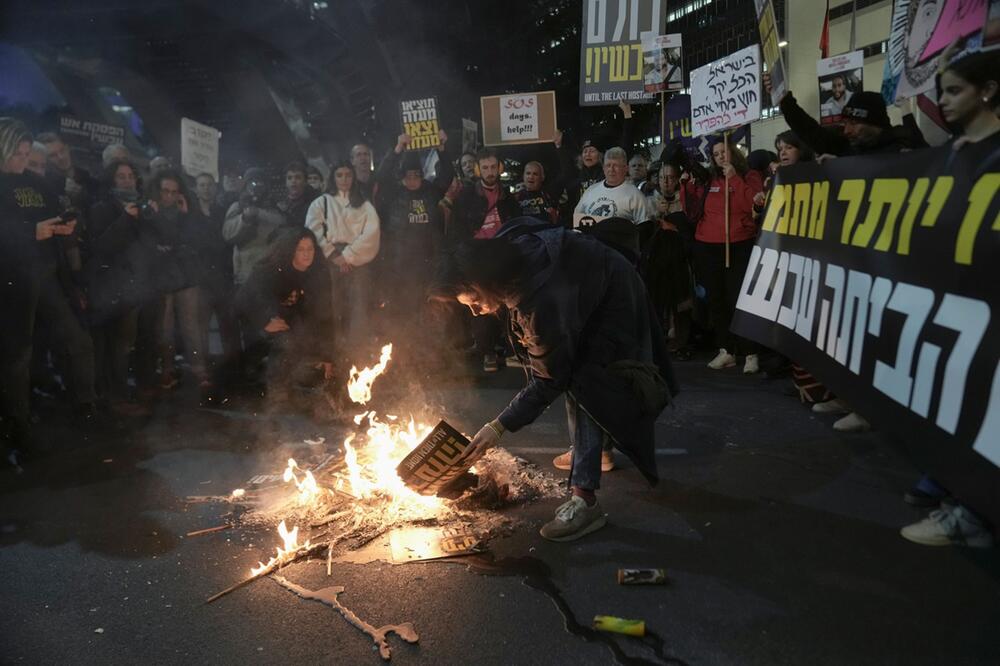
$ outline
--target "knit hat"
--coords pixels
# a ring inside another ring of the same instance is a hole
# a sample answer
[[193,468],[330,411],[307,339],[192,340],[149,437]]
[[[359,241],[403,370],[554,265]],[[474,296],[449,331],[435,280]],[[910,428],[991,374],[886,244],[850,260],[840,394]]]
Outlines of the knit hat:
[[418,171],[423,173],[423,167],[421,158],[419,152],[413,151],[409,151],[403,154],[400,167],[400,174],[404,176],[409,171]]
[[854,92],[842,112],[845,117],[860,122],[882,128],[889,129],[891,125],[886,109],[886,105],[881,93],[870,91]]

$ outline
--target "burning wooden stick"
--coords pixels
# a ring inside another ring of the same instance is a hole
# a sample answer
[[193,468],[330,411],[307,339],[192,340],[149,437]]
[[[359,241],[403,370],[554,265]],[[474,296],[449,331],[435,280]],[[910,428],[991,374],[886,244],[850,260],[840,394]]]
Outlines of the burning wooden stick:
[[371,637],[378,648],[381,657],[387,661],[391,659],[391,651],[387,639],[389,633],[395,633],[406,642],[416,643],[420,640],[412,623],[408,622],[397,625],[387,625],[377,628],[363,621],[354,613],[339,602],[338,595],[344,591],[344,586],[334,586],[315,591],[307,589],[293,583],[281,576],[276,575],[272,577],[274,581],[303,599],[318,601],[330,606],[340,613],[348,622]]
[[252,582],[268,575],[288,564],[290,564],[321,550],[326,544],[318,544],[302,549],[286,560],[276,560],[247,578],[242,580],[220,592],[208,598],[205,603],[209,604],[230,593]]

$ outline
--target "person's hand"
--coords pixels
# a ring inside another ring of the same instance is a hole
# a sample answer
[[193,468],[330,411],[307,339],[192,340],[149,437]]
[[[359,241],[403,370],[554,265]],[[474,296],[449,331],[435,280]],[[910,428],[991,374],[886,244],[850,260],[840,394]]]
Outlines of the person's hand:
[[333,364],[329,362],[321,362],[315,365],[315,369],[323,369],[324,380],[328,380],[333,379],[334,373]]
[[623,99],[621,99],[618,106],[622,110],[624,118],[629,119],[632,117],[632,112],[631,105]]
[[492,424],[486,424],[479,430],[462,456],[462,463],[468,462],[471,465],[484,456],[487,451],[497,446],[500,439],[501,433],[496,430],[496,426]]
[[52,229],[54,235],[59,236],[69,236],[73,234],[77,224],[77,220],[73,219],[68,222],[64,223],[60,220]]
[[126,203],[124,206],[124,212],[135,219],[138,219],[140,212],[139,206],[135,203]]
[[283,318],[279,317],[272,317],[264,327],[264,331],[271,334],[283,332],[290,330],[290,328]]
[[772,103],[776,103],[779,107],[785,97],[791,94],[791,90],[785,90],[777,101],[773,100],[773,86],[770,73],[766,72],[762,76],[762,81],[764,89],[768,96],[768,97],[772,99]]
[[447,133],[443,130],[439,129],[438,135],[439,143],[440,144],[439,148],[443,148],[448,141],[448,137]]
[[731,178],[736,177],[737,173],[734,166],[729,163],[727,163],[721,167],[725,178]]
[[178,202],[177,206],[181,213],[187,214],[189,209],[187,200],[184,195],[179,195]]
[[37,223],[36,228],[35,237],[37,241],[43,241],[52,238],[55,234],[54,227],[61,224],[61,220],[58,218],[51,218]]
[[155,215],[159,212],[159,207],[156,201],[150,200],[148,203],[148,207],[152,210]]
[[560,149],[562,144],[563,136],[563,132],[557,128],[554,133],[554,137],[553,142],[556,149]]
[[689,172],[685,171],[681,174],[680,179],[681,182],[686,182],[690,180],[691,180],[691,176]]
[[396,145],[394,151],[397,154],[399,154],[405,150],[406,150],[412,141],[412,137],[408,133],[403,133],[398,136]]
[[753,202],[754,205],[759,207],[764,205],[766,201],[766,197],[763,192],[759,192],[754,195]]
[[816,164],[822,164],[837,158],[837,156],[830,154],[821,154],[815,158]]

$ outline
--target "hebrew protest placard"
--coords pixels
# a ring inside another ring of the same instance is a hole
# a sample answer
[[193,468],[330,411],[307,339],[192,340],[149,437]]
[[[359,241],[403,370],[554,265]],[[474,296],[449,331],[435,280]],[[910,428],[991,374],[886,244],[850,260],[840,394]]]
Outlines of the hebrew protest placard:
[[436,98],[431,97],[420,99],[404,101],[400,102],[403,133],[411,136],[411,143],[406,150],[420,150],[440,146],[439,133],[439,125]]
[[194,177],[206,173],[211,175],[218,182],[219,141],[222,133],[216,129],[187,118],[181,118],[181,165],[186,174]]
[[753,45],[692,71],[691,76],[691,128],[694,136],[731,129],[759,119],[761,106],[760,79],[760,50],[758,45]]

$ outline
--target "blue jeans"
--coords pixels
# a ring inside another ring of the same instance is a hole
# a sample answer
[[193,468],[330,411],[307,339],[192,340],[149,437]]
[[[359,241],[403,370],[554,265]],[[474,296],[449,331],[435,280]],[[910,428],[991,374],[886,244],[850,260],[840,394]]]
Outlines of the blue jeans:
[[610,438],[590,415],[580,408],[575,398],[568,391],[565,395],[568,428],[573,451],[570,478],[570,485],[587,490],[598,490],[601,471],[602,451],[606,448],[610,449]]

